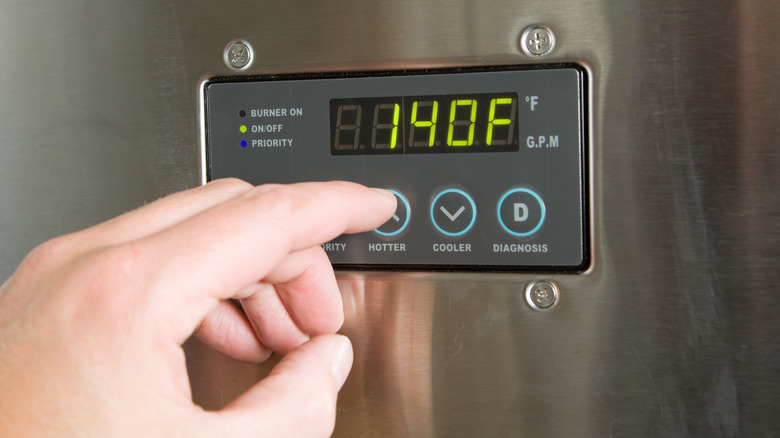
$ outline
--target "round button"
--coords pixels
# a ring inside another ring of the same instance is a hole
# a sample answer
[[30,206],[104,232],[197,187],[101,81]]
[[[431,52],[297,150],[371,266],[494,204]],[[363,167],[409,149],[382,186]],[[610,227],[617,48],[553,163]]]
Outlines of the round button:
[[514,236],[521,237],[527,237],[537,232],[541,227],[545,219],[546,213],[545,205],[541,197],[532,190],[524,188],[516,188],[505,193],[498,202],[497,214],[499,222],[503,229],[508,233]]
[[397,236],[407,228],[410,220],[411,211],[409,203],[405,196],[395,190],[389,189],[387,190],[395,195],[397,202],[397,207],[395,212],[389,220],[379,227],[374,230],[374,232],[380,235],[388,237]]
[[431,204],[430,213],[432,222],[436,229],[441,233],[448,236],[461,236],[470,230],[474,225],[476,218],[476,207],[474,201],[468,194],[461,190],[457,189],[447,189],[440,192],[434,199]]

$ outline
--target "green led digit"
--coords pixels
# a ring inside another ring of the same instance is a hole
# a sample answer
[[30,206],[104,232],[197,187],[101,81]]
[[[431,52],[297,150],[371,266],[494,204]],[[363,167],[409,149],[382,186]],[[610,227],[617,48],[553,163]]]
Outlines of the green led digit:
[[[511,144],[514,130],[514,126],[516,115],[516,99],[509,97],[507,98],[496,98],[492,99],[490,105],[488,126],[486,140],[486,145],[506,145]],[[497,140],[493,139],[494,125],[504,126],[502,125],[507,125],[507,135],[505,139]],[[509,114],[510,118],[495,118],[496,108],[497,105],[511,105]]]
[[[357,150],[358,148],[362,109],[362,105],[339,105],[337,112],[337,117],[334,142],[336,150]],[[347,123],[353,121],[355,123]]]
[[[396,103],[375,104],[374,115],[374,120],[371,145],[373,149],[395,149],[397,146],[397,134],[400,115],[400,106]],[[380,123],[380,113],[385,112],[386,114],[388,109],[392,109],[391,122],[389,123]],[[388,142],[377,142],[377,137],[381,130],[390,130]]]
[[[474,128],[476,117],[477,101],[473,99],[462,99],[460,100],[454,100],[451,105],[449,123],[447,142],[448,146],[470,146],[473,144],[474,134]],[[459,106],[470,106],[470,115],[468,120],[456,120],[456,111]],[[456,126],[464,126],[468,124],[468,129],[467,138],[454,140],[454,131]]]
[[[438,101],[415,101],[412,106],[411,122],[409,138],[409,145],[413,147],[425,146],[430,147],[434,146],[435,140],[435,133],[437,121],[438,109]],[[418,120],[418,106],[421,108],[431,107],[431,115],[430,120]],[[416,128],[428,128],[429,130],[427,141],[423,140],[415,141]]]

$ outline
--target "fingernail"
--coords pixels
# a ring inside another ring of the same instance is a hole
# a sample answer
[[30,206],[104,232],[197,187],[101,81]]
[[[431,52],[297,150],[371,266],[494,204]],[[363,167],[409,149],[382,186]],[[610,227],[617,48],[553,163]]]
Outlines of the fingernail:
[[395,195],[391,192],[385,189],[377,188],[373,188],[371,189],[386,196],[391,198],[395,199]]
[[333,375],[338,385],[339,389],[342,387],[351,369],[353,361],[353,352],[351,342],[344,336],[340,335],[336,335],[333,342],[332,349],[332,369]]

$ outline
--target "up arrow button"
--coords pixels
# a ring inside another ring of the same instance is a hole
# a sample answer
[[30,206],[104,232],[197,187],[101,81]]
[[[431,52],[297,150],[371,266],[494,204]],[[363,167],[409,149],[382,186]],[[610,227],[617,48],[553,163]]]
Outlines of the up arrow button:
[[394,194],[397,200],[397,207],[395,212],[391,218],[384,224],[373,231],[381,236],[390,237],[399,236],[408,226],[411,215],[411,209],[408,201],[405,196],[396,190],[389,189],[387,190]]

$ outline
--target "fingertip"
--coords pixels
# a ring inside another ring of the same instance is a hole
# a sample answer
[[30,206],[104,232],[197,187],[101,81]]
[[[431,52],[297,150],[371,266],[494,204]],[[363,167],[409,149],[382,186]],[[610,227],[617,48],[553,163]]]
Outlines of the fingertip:
[[354,358],[352,345],[349,339],[342,335],[334,335],[332,343],[331,352],[332,352],[331,359],[332,372],[338,388],[342,388],[351,370]]
[[378,188],[371,188],[374,192],[382,195],[383,201],[382,201],[385,205],[384,207],[387,211],[386,215],[390,215],[397,210],[399,201],[396,194],[389,190]]
[[351,342],[342,335],[317,335],[282,358],[268,377],[259,382],[216,414],[220,422],[216,425],[224,436],[331,436],[335,425],[337,396],[349,373],[353,362],[353,352]]
[[376,192],[379,193],[392,200],[395,201],[395,195],[391,192],[388,190],[380,188],[372,187],[371,189]]

